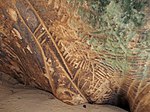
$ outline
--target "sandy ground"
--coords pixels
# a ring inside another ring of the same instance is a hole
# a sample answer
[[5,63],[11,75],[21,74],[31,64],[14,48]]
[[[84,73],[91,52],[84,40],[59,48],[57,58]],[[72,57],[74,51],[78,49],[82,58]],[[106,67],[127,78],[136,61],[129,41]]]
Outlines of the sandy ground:
[[71,106],[64,103],[60,101],[53,97],[53,95],[47,92],[30,87],[25,87],[25,86],[20,84],[15,80],[7,76],[7,77],[3,75],[0,74],[0,112],[127,112],[127,111],[120,109],[120,108],[108,105],[98,105],[84,104],[76,106]]

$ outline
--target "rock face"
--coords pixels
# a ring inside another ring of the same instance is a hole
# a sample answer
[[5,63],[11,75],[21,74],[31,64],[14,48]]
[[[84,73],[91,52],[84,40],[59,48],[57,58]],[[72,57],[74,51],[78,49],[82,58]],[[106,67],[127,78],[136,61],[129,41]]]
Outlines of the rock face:
[[87,103],[75,106],[68,105],[62,102],[57,99],[51,94],[47,92],[37,89],[27,86],[25,86],[21,84],[11,77],[5,74],[6,75],[2,75],[2,77],[0,80],[0,112],[22,112],[20,111],[27,112],[49,112],[47,111],[56,112],[96,112],[128,112],[124,110],[114,106],[106,105],[97,105],[87,104]]
[[16,78],[20,81],[27,85],[31,85],[47,91],[51,92],[59,99],[66,103],[75,105],[87,102],[101,104],[111,104],[115,105],[122,104],[128,101],[130,108],[132,112],[146,112],[150,111],[150,82],[149,73],[150,61],[148,60],[144,66],[147,66],[148,70],[148,74],[145,79],[142,76],[129,74],[122,76],[120,71],[115,69],[108,64],[103,62],[104,59],[100,57],[98,53],[90,49],[89,45],[85,43],[84,39],[79,38],[79,32],[84,32],[88,35],[91,35],[87,32],[94,30],[85,23],[76,12],[76,7],[72,7],[66,0],[37,0],[35,3],[35,0],[1,0],[0,3],[0,71],[10,75]]

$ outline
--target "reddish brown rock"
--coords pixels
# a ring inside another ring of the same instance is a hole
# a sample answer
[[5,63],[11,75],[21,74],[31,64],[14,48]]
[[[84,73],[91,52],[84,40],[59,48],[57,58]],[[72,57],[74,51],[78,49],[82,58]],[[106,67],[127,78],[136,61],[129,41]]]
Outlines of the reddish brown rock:
[[[58,1],[56,0],[49,1],[43,0],[1,0],[0,3],[0,71],[8,74],[16,78],[20,81],[27,85],[31,85],[44,90],[51,92],[59,99],[66,103],[75,105],[87,102],[93,103],[104,104],[122,105],[128,101],[132,112],[146,112],[150,111],[150,90],[149,77],[145,79],[139,80],[139,76],[128,75],[122,76],[119,71],[115,70],[111,66],[107,65],[102,62],[103,59],[85,43],[83,39],[79,38],[76,32],[80,29],[80,31],[87,32],[92,29],[85,24],[73,11],[70,5],[67,1],[63,0]],[[76,25],[74,27],[71,23],[71,21],[75,21]]]

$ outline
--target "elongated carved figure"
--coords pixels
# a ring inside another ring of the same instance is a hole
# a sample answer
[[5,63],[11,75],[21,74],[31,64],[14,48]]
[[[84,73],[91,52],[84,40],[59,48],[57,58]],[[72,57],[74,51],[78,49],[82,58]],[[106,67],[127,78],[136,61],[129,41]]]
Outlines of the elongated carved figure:
[[[91,49],[90,45],[86,43],[84,38],[80,38],[81,35],[92,36],[91,32],[95,30],[77,13],[81,6],[88,10],[88,5],[86,2],[83,4],[77,3],[78,5],[74,5],[65,0],[0,0],[0,71],[8,74],[16,78],[25,84],[28,85],[28,84],[53,93],[56,97],[66,103],[75,105],[87,102],[91,103],[121,105],[128,103],[130,108],[131,112],[150,112],[150,55],[148,55],[143,59],[139,58],[136,53],[128,59],[133,67],[130,68],[124,73],[118,69],[114,68],[111,64],[107,63],[103,54],[107,54],[107,52],[102,52],[102,55]],[[116,59],[112,54],[108,54],[109,58]],[[140,75],[141,71],[147,74],[146,76]],[[136,40],[136,39],[131,41],[131,46]]]

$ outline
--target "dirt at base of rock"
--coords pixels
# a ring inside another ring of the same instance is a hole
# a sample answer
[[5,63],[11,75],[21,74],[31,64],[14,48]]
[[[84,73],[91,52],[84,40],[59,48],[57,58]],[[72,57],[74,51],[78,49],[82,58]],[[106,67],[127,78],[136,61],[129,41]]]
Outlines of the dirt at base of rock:
[[30,87],[26,87],[18,82],[14,79],[4,74],[0,74],[0,112],[128,112],[124,110],[114,106],[106,105],[98,105],[84,104],[75,106],[71,106],[64,103],[58,100],[51,94],[47,92]]

